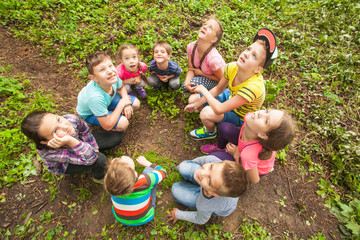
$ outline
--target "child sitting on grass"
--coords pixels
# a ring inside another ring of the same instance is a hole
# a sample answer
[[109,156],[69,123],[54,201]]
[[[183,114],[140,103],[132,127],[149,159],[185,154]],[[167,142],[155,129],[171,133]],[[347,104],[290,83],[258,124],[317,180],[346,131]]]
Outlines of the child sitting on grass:
[[226,65],[224,60],[216,48],[218,45],[223,35],[223,28],[219,20],[214,16],[210,16],[205,22],[198,32],[197,41],[189,43],[187,46],[188,64],[188,71],[181,87],[184,93],[194,93],[195,86],[202,85],[209,90],[216,86],[222,78],[225,65]]
[[87,57],[86,62],[86,66],[89,72],[89,77],[91,81],[81,90],[78,96],[78,103],[76,109],[77,113],[87,122],[93,125],[100,126],[105,130],[123,131],[127,129],[129,123],[128,119],[132,116],[134,111],[140,108],[140,102],[136,97],[128,95],[122,81],[118,76],[116,69],[112,62],[111,58],[106,53],[98,52]]
[[146,84],[146,77],[144,73],[147,69],[147,65],[143,62],[139,62],[139,53],[138,48],[131,44],[124,44],[119,47],[118,54],[118,59],[120,60],[120,64],[117,68],[118,75],[125,85],[127,91],[129,95],[135,96],[134,92],[132,91],[131,87],[134,86],[136,91],[141,98],[145,98],[147,94],[144,88]]
[[[237,126],[241,126],[246,113],[258,110],[260,109],[265,99],[265,87],[261,71],[270,66],[277,55],[276,40],[275,35],[268,29],[265,28],[258,31],[254,38],[253,43],[244,51],[240,55],[237,62],[227,64],[222,78],[218,85],[209,91],[202,85],[196,87],[194,91],[200,94],[194,94],[189,97],[189,104],[185,107],[185,111],[192,112],[197,110],[201,110],[200,117],[204,127],[191,131],[190,135],[194,140],[211,139],[215,138],[217,133],[216,124],[223,122],[230,122]],[[202,108],[205,103],[211,105]]]
[[[107,164],[107,157],[98,150],[101,143],[105,140],[104,148],[109,149],[122,141],[120,134],[106,137],[112,139],[111,143],[104,139],[101,133],[97,136],[102,138],[96,139],[91,133],[89,128],[80,118],[75,115],[71,114],[61,116],[53,114],[49,112],[41,111],[36,111],[27,115],[22,122],[21,127],[22,131],[29,139],[33,140],[36,146],[36,150],[44,162],[50,173],[61,175],[79,173],[86,171],[91,170],[93,175],[93,180],[98,183],[102,183],[104,177]],[[98,146],[96,141],[100,142]]]
[[176,201],[190,208],[195,209],[195,211],[182,211],[177,208],[172,209],[169,215],[169,220],[173,220],[174,224],[178,220],[184,220],[199,224],[204,224],[210,219],[211,215],[220,216],[228,216],[236,209],[239,196],[246,191],[248,184],[245,172],[241,166],[231,161],[222,161],[217,157],[209,155],[197,158],[196,159],[182,162],[178,167],[179,172],[188,182],[177,182],[173,184],[172,189],[173,196]]
[[146,167],[143,172],[139,176],[135,170],[134,162],[130,157],[124,156],[122,157],[113,159],[110,163],[105,177],[104,184],[105,189],[111,196],[113,205],[112,209],[115,217],[122,224],[130,226],[135,226],[142,225],[149,222],[154,218],[155,210],[157,184],[163,180],[166,176],[166,170],[159,166],[148,161],[145,157],[141,156],[136,159],[138,164]]
[[156,90],[160,88],[166,82],[170,88],[174,90],[178,89],[180,86],[180,79],[179,77],[182,71],[178,64],[170,59],[172,51],[172,47],[164,41],[157,41],[153,47],[153,56],[154,60],[151,61],[149,71],[154,72],[148,78],[148,84]]
[[210,145],[203,145],[200,149],[205,154],[211,154],[216,156],[221,159],[234,160],[244,168],[249,179],[253,183],[259,183],[260,177],[265,175],[272,171],[274,166],[276,151],[283,149],[292,141],[295,135],[295,130],[293,122],[290,116],[283,111],[272,109],[266,109],[246,114],[244,120],[241,130],[236,126],[228,122],[224,122],[219,125],[219,133],[218,144]]

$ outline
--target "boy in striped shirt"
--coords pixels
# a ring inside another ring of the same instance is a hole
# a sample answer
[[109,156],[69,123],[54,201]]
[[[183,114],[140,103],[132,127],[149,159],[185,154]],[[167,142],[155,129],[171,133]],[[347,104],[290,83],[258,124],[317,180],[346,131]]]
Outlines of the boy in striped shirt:
[[139,176],[135,170],[134,162],[130,157],[125,156],[113,159],[110,164],[109,162],[108,170],[105,176],[104,183],[105,190],[111,195],[113,205],[112,210],[116,219],[122,224],[130,226],[136,226],[145,224],[153,219],[155,212],[156,196],[157,184],[163,180],[166,176],[166,170],[159,166],[148,161],[145,157],[141,156],[136,159],[138,164],[146,167],[142,173]]

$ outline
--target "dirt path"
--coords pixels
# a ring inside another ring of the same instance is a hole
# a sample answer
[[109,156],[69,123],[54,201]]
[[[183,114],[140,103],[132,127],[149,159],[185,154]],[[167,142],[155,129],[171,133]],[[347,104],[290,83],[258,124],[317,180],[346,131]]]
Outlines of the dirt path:
[[[274,238],[307,238],[320,232],[329,239],[339,237],[337,232],[338,222],[323,205],[323,201],[316,193],[316,177],[307,172],[303,175],[299,172],[297,159],[289,153],[286,166],[276,162],[275,171],[262,178],[259,184],[251,186],[247,193],[240,197],[237,210],[231,215],[225,218],[213,217],[208,224],[213,223],[224,226],[224,231],[235,232],[243,222],[243,218],[258,221],[262,227],[268,228]],[[45,210],[55,212],[49,226],[56,227],[61,222],[63,229],[69,232],[77,230],[76,239],[84,239],[92,236],[96,239],[102,239],[102,230],[105,225],[112,225],[115,221],[110,209],[111,205],[110,199],[101,186],[93,183],[89,177],[81,179],[81,176],[66,177],[55,183],[60,191],[55,200],[50,201],[49,184],[45,182],[39,176],[30,178],[27,183],[23,185],[19,183],[9,188],[4,186],[0,193],[6,195],[7,203],[0,203],[0,220],[3,228],[8,228],[12,231],[18,225],[22,225],[24,220],[20,217],[26,212],[31,212],[31,218],[38,219]],[[76,78],[78,73],[65,64],[58,65],[53,57],[47,58],[40,55],[39,49],[26,42],[16,39],[5,29],[0,26],[0,66],[7,66],[12,63],[11,75],[23,74],[27,78],[33,78],[32,83],[28,90],[39,89],[50,90],[57,95],[56,99],[59,104],[59,113],[75,112],[77,92],[84,86]],[[171,158],[178,163],[202,155],[199,151],[192,150],[195,146],[198,150],[202,142],[196,142],[188,139],[187,134],[184,130],[185,122],[183,113],[176,119],[170,121],[160,116],[155,120],[150,117],[151,111],[146,103],[142,102],[142,107],[133,119],[123,141],[115,151],[120,151],[131,156],[135,148],[140,154],[154,149],[159,155]],[[184,207],[173,203],[173,199],[169,190],[162,190],[163,194],[158,203],[156,214],[164,215],[162,221],[166,222],[166,211],[172,206]],[[152,223],[140,228],[129,228],[129,234],[149,233],[156,223]],[[70,203],[78,202],[69,218]],[[90,194],[83,202],[79,203],[78,196]],[[191,150],[185,150],[183,146],[191,144]],[[117,232],[115,228],[112,238],[116,238]],[[205,228],[198,225],[198,231]],[[85,188],[89,192],[79,192]]]

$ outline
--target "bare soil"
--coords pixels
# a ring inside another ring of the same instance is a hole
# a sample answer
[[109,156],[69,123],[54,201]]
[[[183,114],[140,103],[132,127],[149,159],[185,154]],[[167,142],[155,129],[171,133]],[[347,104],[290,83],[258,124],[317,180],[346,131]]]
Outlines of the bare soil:
[[[316,194],[317,186],[316,176],[309,173],[302,175],[298,168],[298,160],[289,153],[286,166],[276,162],[274,171],[262,178],[259,184],[251,185],[248,191],[240,197],[237,210],[228,217],[212,217],[208,224],[216,224],[224,226],[223,230],[233,233],[238,232],[244,218],[258,221],[262,227],[266,227],[271,233],[272,238],[308,238],[320,232],[328,239],[340,238],[337,229],[339,224],[337,220],[324,205],[324,200]],[[53,220],[49,225],[54,227],[61,222],[64,226],[64,230],[70,232],[77,230],[75,239],[82,239],[89,238],[102,239],[102,228],[107,224],[112,225],[115,221],[111,211],[111,201],[101,185],[93,183],[89,174],[64,177],[56,183],[60,192],[54,200],[50,201],[49,183],[42,181],[41,176],[31,176],[25,184],[18,183],[10,187],[3,187],[0,193],[6,196],[6,203],[0,203],[0,226],[12,230],[18,225],[22,225],[25,221],[20,217],[26,212],[30,212],[33,219],[37,219],[46,211],[54,211]],[[11,65],[11,75],[24,74],[24,78],[31,78],[31,86],[26,91],[41,89],[54,94],[59,107],[58,114],[75,113],[77,94],[84,85],[77,78],[77,71],[66,64],[57,64],[55,58],[43,56],[39,47],[13,37],[7,29],[0,27],[0,65],[5,66]],[[199,146],[206,143],[212,143],[216,141],[197,142],[189,139],[185,130],[185,118],[182,111],[176,119],[169,120],[159,115],[156,120],[150,117],[151,110],[143,99],[141,108],[131,120],[131,124],[125,134],[123,142],[111,154],[120,150],[126,155],[133,156],[135,150],[140,154],[152,150],[156,151],[159,155],[168,157],[177,163],[200,156]],[[160,190],[164,193],[161,198],[157,200],[158,204],[156,214],[164,216],[162,221],[167,222],[166,210],[173,206],[185,209],[185,207],[174,202],[170,190]],[[154,226],[153,222],[142,227],[128,229],[133,234],[149,234]],[[78,197],[82,188],[89,190],[91,196],[80,202]],[[69,205],[74,202],[78,203],[69,217]],[[110,234],[114,240],[117,234],[116,229]],[[196,230],[204,230],[205,226],[196,226]],[[191,145],[190,149],[184,149],[184,145]],[[97,214],[91,213],[95,209],[99,210]],[[183,102],[178,104],[183,109]],[[236,233],[234,238],[241,238]],[[279,204],[282,199],[285,204]],[[292,147],[297,147],[295,142]]]

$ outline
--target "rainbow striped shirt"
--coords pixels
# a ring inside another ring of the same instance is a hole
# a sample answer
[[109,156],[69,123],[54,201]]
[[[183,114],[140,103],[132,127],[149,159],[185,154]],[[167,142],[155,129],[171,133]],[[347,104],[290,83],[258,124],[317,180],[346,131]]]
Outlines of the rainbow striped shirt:
[[152,203],[150,194],[152,189],[155,185],[163,180],[166,176],[166,170],[159,166],[152,163],[150,167],[154,169],[154,171],[150,173],[140,174],[134,186],[134,190],[131,194],[119,196],[111,196],[112,202],[113,203],[112,210],[116,219],[121,223],[125,225],[132,226],[136,226],[145,224],[152,220],[155,212]]

